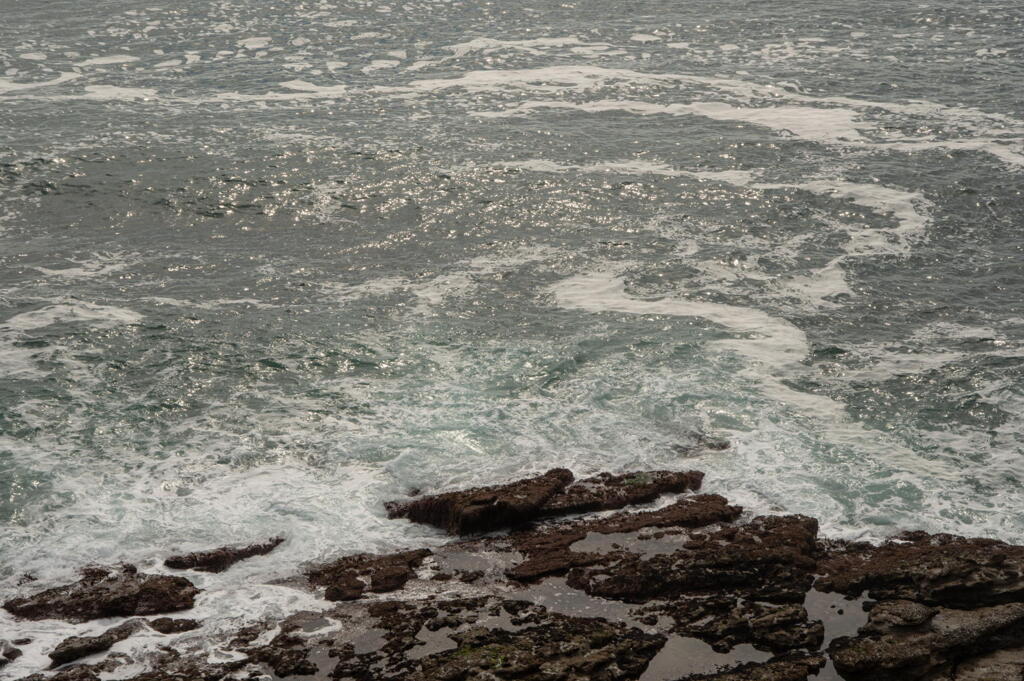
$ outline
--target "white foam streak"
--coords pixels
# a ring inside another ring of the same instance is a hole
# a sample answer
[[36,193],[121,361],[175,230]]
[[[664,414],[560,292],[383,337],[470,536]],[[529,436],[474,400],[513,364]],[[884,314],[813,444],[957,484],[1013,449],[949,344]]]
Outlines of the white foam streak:
[[936,479],[952,481],[958,474],[945,463],[921,458],[909,449],[887,441],[881,434],[866,430],[848,416],[843,405],[828,398],[792,388],[786,383],[786,379],[804,372],[801,361],[809,351],[806,334],[792,323],[752,308],[666,297],[650,300],[627,296],[624,279],[608,271],[596,271],[570,277],[554,285],[551,290],[558,306],[595,313],[618,312],[627,314],[685,316],[701,317],[743,338],[714,341],[708,345],[724,349],[745,359],[741,373],[747,376],[768,396],[795,407],[801,415],[827,427],[831,442],[871,452],[885,451],[888,464]]
[[858,113],[844,109],[824,109],[812,107],[782,106],[752,108],[735,106],[722,102],[705,102],[666,104],[659,104],[634,100],[601,100],[583,103],[533,100],[525,102],[515,107],[499,111],[478,111],[473,114],[479,117],[499,117],[523,115],[539,109],[564,109],[595,113],[618,111],[644,116],[661,114],[674,116],[693,115],[724,121],[738,121],[770,128],[783,134],[826,144],[868,144],[858,127]]
[[521,51],[536,55],[544,53],[544,48],[581,47],[611,47],[606,43],[590,43],[582,41],[575,35],[561,38],[544,38],[521,40],[501,40],[483,37],[452,45],[444,48],[453,52],[454,58],[461,58],[471,53],[478,52],[488,54],[506,49]]
[[279,83],[280,87],[285,88],[289,92],[274,92],[263,94],[246,94],[231,92],[217,95],[209,101],[265,102],[270,101],[295,101],[319,99],[329,99],[342,96],[348,91],[347,86],[341,84],[326,86],[320,86],[301,80],[292,80]]
[[[523,116],[539,109],[571,109],[588,112],[622,111],[637,115],[696,115],[717,120],[738,121],[769,128],[781,134],[831,145],[891,148],[895,150],[962,149],[988,153],[1011,165],[1024,166],[1024,141],[1005,137],[1024,134],[1024,123],[1003,114],[990,114],[973,109],[947,106],[917,100],[907,103],[892,103],[841,97],[812,97],[775,86],[734,79],[701,77],[683,74],[648,73],[588,65],[566,65],[528,69],[501,69],[469,71],[457,77],[415,80],[405,86],[376,88],[381,92],[434,92],[457,88],[473,93],[519,90],[551,94],[592,91],[624,84],[668,87],[685,85],[707,89],[736,100],[737,104],[721,101],[695,101],[664,104],[616,98],[579,103],[557,100],[524,102],[506,109],[472,112],[479,117]],[[927,136],[902,139],[883,139],[887,134],[871,116],[878,111],[907,115],[928,115],[941,119],[945,124],[968,128],[974,132],[972,137],[948,140]],[[874,133],[879,139],[865,137],[865,131]],[[764,104],[771,102],[789,101],[796,104]]]
[[110,65],[129,63],[140,60],[136,56],[120,54],[122,55],[110,55],[88,59],[77,63],[76,66],[87,66]]
[[0,331],[28,331],[46,327],[58,323],[84,322],[96,328],[112,328],[119,325],[139,323],[144,317],[130,309],[81,302],[54,305],[13,316],[0,323]]
[[47,81],[20,83],[14,82],[12,79],[0,78],[0,94],[34,89],[56,85],[80,78],[78,73],[62,73],[57,78]]

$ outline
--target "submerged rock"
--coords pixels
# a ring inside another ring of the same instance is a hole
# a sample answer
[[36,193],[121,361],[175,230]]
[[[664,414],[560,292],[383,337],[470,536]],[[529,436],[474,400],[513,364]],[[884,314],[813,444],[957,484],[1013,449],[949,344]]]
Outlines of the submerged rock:
[[144,621],[140,619],[134,619],[112,628],[96,636],[70,637],[64,640],[52,651],[48,655],[52,661],[52,666],[59,666],[83,657],[108,650],[114,644],[129,637],[144,625]]
[[199,591],[188,579],[176,576],[141,574],[132,566],[124,566],[119,569],[91,568],[85,571],[81,580],[75,583],[53,588],[28,597],[10,599],[3,604],[4,609],[18,617],[34,620],[54,618],[77,622],[106,617],[123,617],[176,611],[191,608]]
[[412,521],[436,526],[454,535],[481,533],[512,526],[536,518],[541,514],[543,506],[573,480],[573,474],[565,468],[551,470],[540,476],[511,483],[417,498],[407,502],[390,502],[387,506],[389,518],[407,518]]
[[217,573],[225,570],[237,562],[255,556],[268,554],[284,541],[284,537],[276,537],[265,542],[239,547],[228,546],[206,551],[196,552],[168,557],[164,562],[165,566],[176,569],[191,569]]

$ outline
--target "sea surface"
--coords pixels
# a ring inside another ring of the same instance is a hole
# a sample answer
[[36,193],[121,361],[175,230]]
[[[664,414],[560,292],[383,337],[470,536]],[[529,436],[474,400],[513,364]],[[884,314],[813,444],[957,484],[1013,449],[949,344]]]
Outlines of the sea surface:
[[[443,542],[435,530],[385,518],[381,502],[407,493],[495,483],[565,465],[580,475],[641,468],[706,470],[705,487],[757,513],[803,513],[817,517],[828,536],[877,541],[907,528],[1024,540],[1024,6],[994,1],[566,2],[0,0],[0,596],[64,582],[83,564],[129,561],[156,572],[167,553],[286,536],[286,545],[219,576],[201,576],[200,610],[229,628],[248,618],[322,603],[309,595],[265,582],[292,574],[300,562]],[[39,668],[47,642],[80,626],[15,623],[3,614],[0,638],[19,631],[40,642],[6,672],[16,676]]]

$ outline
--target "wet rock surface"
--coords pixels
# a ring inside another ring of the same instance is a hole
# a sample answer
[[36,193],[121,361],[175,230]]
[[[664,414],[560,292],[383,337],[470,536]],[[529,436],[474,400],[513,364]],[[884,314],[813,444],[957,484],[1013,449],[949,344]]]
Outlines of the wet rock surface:
[[867,635],[854,638],[841,638],[832,642],[828,649],[837,669],[848,679],[876,679],[880,681],[903,679],[933,678],[939,673],[954,669],[958,662],[992,651],[1024,645],[1024,602],[964,610],[934,608],[922,621],[918,621],[921,610],[904,602],[876,604],[865,629]]
[[987,539],[969,539],[943,534],[934,535],[922,532],[906,532],[878,547],[853,545],[835,553],[822,562],[822,588],[852,594],[866,590],[873,599],[906,599],[930,604],[969,608],[1024,600],[1024,546],[1012,546],[999,541]]
[[265,542],[239,547],[228,546],[206,551],[196,552],[168,557],[165,561],[165,566],[176,569],[190,569],[208,572],[221,572],[227,569],[237,562],[251,557],[268,554],[285,541],[283,537],[275,537]]
[[330,563],[312,568],[306,574],[311,584],[325,587],[325,599],[332,601],[354,600],[361,597],[366,591],[381,593],[392,591],[402,588],[413,575],[415,569],[431,552],[425,549],[383,555],[363,554],[346,557]]
[[182,577],[139,573],[133,566],[123,566],[117,569],[90,568],[83,571],[83,577],[78,582],[46,590],[27,597],[13,598],[3,604],[4,609],[17,617],[31,620],[56,619],[79,622],[106,617],[122,617],[170,612],[191,608],[199,591],[191,582]]
[[698,471],[676,472],[659,471],[639,471],[616,475],[605,473],[578,480],[550,498],[540,509],[540,516],[550,517],[607,510],[617,510],[627,506],[652,502],[662,495],[700,489],[704,475]]
[[202,626],[200,622],[194,619],[161,617],[148,621],[150,628],[162,634],[171,634],[184,632],[193,630]]
[[407,518],[415,522],[429,524],[445,530],[450,534],[461,535],[486,532],[511,526],[533,519],[541,515],[542,507],[573,480],[573,474],[566,469],[551,469],[543,475],[502,485],[484,487],[418,498],[408,502],[391,502],[387,505],[389,518]]
[[777,603],[800,602],[814,581],[816,520],[801,516],[760,517],[741,527],[726,527],[710,533],[695,533],[680,551],[646,558],[625,551],[608,565],[575,569],[569,573],[568,584],[594,596],[634,602],[644,602],[653,598],[676,598],[683,595],[713,592],[729,592],[747,599]]
[[[234,631],[215,633],[219,653],[212,656],[171,637],[130,673],[125,656],[114,652],[98,663],[66,665],[48,678],[60,681],[91,681],[111,674],[136,681],[259,679],[370,681],[596,680],[601,681],[836,681],[996,681],[1024,679],[1024,548],[994,541],[911,532],[876,547],[819,538],[815,519],[797,515],[748,517],[721,495],[699,493],[701,474],[658,471],[596,476],[575,481],[569,471],[557,470],[506,485],[421,497],[389,507],[389,514],[433,525],[453,534],[473,534],[507,526],[509,533],[461,540],[430,549],[346,556],[306,568],[288,587],[309,589],[329,602],[322,612],[298,612],[282,619],[246,623]],[[59,617],[76,622],[189,608],[198,590],[183,578],[140,574],[126,569],[87,571],[80,582],[6,602],[5,609],[23,618]],[[135,618],[93,636],[72,636],[50,653],[56,666],[106,649],[144,624]],[[147,622],[152,629],[166,634],[190,631],[201,622],[163,617]]]
[[144,625],[143,619],[133,619],[110,629],[97,636],[70,637],[61,642],[49,655],[53,666],[59,666],[86,656],[107,650],[114,644],[129,637]]
[[732,521],[740,515],[742,508],[729,505],[726,499],[718,495],[698,495],[681,499],[666,507],[655,511],[617,513],[607,517],[562,524],[534,531],[518,532],[511,536],[513,547],[526,556],[526,560],[508,571],[508,576],[518,581],[532,581],[545,576],[561,574],[572,568],[610,562],[610,557],[592,552],[573,551],[572,546],[592,533],[605,535],[637,532],[649,528],[688,528],[703,527],[715,523]]
[[22,655],[22,651],[11,642],[4,640],[0,640],[0,668],[2,668]]

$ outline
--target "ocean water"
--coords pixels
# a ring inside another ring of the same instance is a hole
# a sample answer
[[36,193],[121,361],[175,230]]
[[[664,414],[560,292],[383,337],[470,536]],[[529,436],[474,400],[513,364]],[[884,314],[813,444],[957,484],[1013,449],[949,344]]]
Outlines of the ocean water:
[[[492,483],[565,465],[578,474],[651,467],[707,471],[706,488],[758,512],[816,515],[828,536],[877,540],[907,528],[1024,540],[1024,99],[1024,11],[1019,3],[972,2],[590,2],[74,1],[0,0],[0,594],[22,593],[65,580],[82,564],[130,561],[156,572],[167,553],[286,535],[277,552],[200,581],[200,611],[227,629],[247,618],[321,604],[313,597],[265,582],[291,574],[302,561],[443,542],[432,529],[386,520],[380,502],[406,493]],[[37,669],[49,639],[83,627],[0,620],[0,637],[26,631],[40,642],[7,673]],[[728,450],[703,447],[709,439],[730,441]]]

